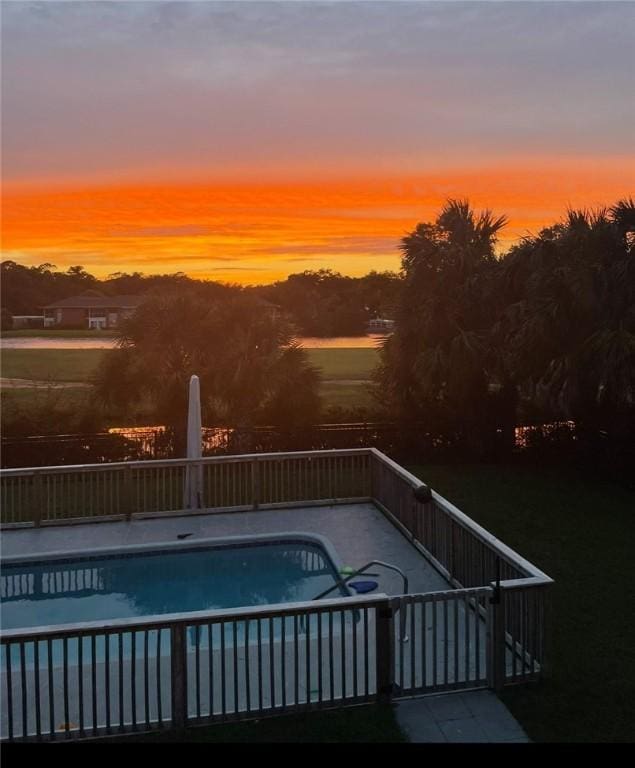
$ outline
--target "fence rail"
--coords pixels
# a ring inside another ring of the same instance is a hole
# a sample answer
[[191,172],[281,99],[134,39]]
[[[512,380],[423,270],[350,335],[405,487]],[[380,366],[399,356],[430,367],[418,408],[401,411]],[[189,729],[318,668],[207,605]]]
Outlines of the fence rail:
[[[545,669],[550,578],[437,494],[422,502],[417,478],[375,449],[344,450],[214,457],[197,460],[176,460],[2,470],[0,474],[4,526],[52,525],[84,520],[126,519],[161,514],[190,514],[201,510],[183,510],[183,488],[188,468],[201,466],[203,478],[203,511],[252,509],[372,500],[456,588],[449,591],[415,595],[359,597],[134,620],[3,632],[1,636],[0,688],[3,698],[0,729],[2,739],[70,739],[263,716],[283,712],[362,703],[386,698],[478,687],[494,688],[539,677]],[[103,587],[92,571],[70,572],[62,567],[45,582],[3,580],[2,595],[6,600],[69,589],[98,591]]]
[[[491,615],[489,600],[493,592],[491,587],[393,597],[393,608],[397,612],[394,624],[395,640],[395,690],[398,695],[411,695],[468,688],[486,687],[492,676],[491,661],[487,654]],[[405,636],[408,642],[402,641]]]
[[490,668],[488,681],[492,688],[500,689],[504,684],[534,679],[544,672],[546,664],[546,616],[549,606],[551,578],[476,523],[440,495],[432,491],[430,501],[418,501],[413,491],[422,484],[417,478],[378,451],[373,451],[372,478],[372,497],[376,503],[450,582],[459,589],[490,586],[493,590],[489,637]]
[[5,739],[71,739],[208,722],[218,722],[270,714],[374,701],[382,696],[390,650],[390,600],[384,595],[366,597],[159,617],[131,622],[111,622],[108,627],[84,625],[3,632],[1,640],[0,689],[3,701],[0,735]]
[[370,498],[370,452],[366,449],[340,450],[211,457],[200,459],[177,459],[85,465],[0,470],[1,521],[3,525],[66,523],[71,520],[96,519],[119,519],[184,511],[184,487],[188,468],[201,467],[203,482],[201,509],[254,509],[268,506],[335,502]]

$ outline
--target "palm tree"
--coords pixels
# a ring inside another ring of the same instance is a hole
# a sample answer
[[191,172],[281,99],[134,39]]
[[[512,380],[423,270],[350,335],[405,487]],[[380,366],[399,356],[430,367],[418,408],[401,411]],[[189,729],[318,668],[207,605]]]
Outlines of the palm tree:
[[635,227],[635,204],[632,199],[624,199],[611,208],[597,211],[570,211],[564,223],[544,230],[536,237],[526,239],[504,260],[501,284],[508,303],[497,332],[502,336],[507,364],[523,387],[526,397],[536,402],[545,416],[574,419],[579,425],[620,431],[631,422],[635,401],[635,252],[633,242]]
[[488,332],[492,322],[492,304],[490,298],[497,262],[494,250],[497,234],[506,222],[504,217],[495,218],[489,210],[476,215],[467,201],[449,200],[433,224],[419,224],[401,243],[404,284],[394,332],[384,345],[381,364],[377,375],[381,397],[400,418],[425,420],[435,430],[450,431],[463,440],[480,443],[495,362],[489,343]]

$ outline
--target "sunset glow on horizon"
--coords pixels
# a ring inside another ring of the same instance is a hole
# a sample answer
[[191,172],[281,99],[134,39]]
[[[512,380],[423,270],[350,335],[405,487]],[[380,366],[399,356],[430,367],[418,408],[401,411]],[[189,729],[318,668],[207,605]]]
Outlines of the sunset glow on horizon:
[[609,206],[635,190],[635,154],[632,150],[633,100],[628,98],[628,41],[635,28],[635,8],[613,3],[556,4],[372,3],[356,6],[346,3],[25,3],[3,2],[3,257],[28,266],[50,262],[62,270],[78,263],[100,278],[116,272],[173,273],[245,284],[266,283],[306,269],[330,268],[351,276],[400,268],[399,240],[419,222],[433,220],[446,198],[467,198],[478,211],[487,208],[510,219],[500,238],[500,249],[563,218],[568,208]]
[[540,170],[534,166],[439,176],[375,180],[233,184],[102,185],[5,189],[3,247],[4,257],[30,266],[49,262],[61,269],[80,263],[99,278],[117,272],[169,273],[181,271],[196,277],[243,284],[267,283],[306,269],[330,268],[355,277],[373,270],[399,270],[399,240],[419,222],[432,220],[447,197],[468,197],[477,210],[488,208],[509,218],[498,243],[503,250],[521,237],[560,220],[568,208],[609,205],[626,193],[628,181],[635,173],[635,161],[629,165],[622,159],[597,169],[564,164],[556,175],[553,164]]

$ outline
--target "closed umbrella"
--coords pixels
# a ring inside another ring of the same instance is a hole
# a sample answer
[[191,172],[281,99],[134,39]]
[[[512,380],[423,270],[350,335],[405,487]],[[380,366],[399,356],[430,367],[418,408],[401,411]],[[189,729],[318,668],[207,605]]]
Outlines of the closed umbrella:
[[[202,455],[202,433],[199,377],[192,374],[189,385],[188,417],[187,438],[187,459],[200,459]],[[185,474],[184,509],[197,509],[203,507],[203,487],[202,466],[188,465]]]

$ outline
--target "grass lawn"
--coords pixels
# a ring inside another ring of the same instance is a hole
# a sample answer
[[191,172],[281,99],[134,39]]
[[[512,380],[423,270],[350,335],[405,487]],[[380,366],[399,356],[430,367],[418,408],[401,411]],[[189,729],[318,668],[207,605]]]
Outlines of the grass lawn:
[[395,743],[408,741],[396,723],[392,707],[385,705],[370,705],[339,710],[282,716],[247,722],[187,729],[182,738],[173,732],[142,734],[132,736],[110,738],[103,741],[139,742],[150,743],[184,741],[191,743]]
[[[54,381],[85,381],[93,372],[102,356],[108,350],[96,349],[3,349],[1,354],[2,366],[2,376],[11,378],[50,379]],[[378,360],[377,351],[373,349],[320,349],[307,349],[311,362],[321,370],[323,378],[329,381],[340,380],[366,381],[370,379],[371,373]]]
[[[377,351],[373,349],[320,349],[307,350],[312,363],[321,370],[324,381],[321,387],[321,392],[325,406],[336,406],[344,408],[370,408],[373,404],[366,384],[378,360]],[[56,382],[87,382],[93,374],[106,350],[98,349],[2,349],[0,371],[1,377]],[[25,407],[31,394],[26,390],[21,390],[18,396]]]
[[96,431],[100,424],[91,417],[94,395],[91,387],[52,388],[43,386],[38,388],[12,389],[3,390],[0,394],[0,403],[1,431],[3,436],[80,433]]
[[2,349],[0,371],[3,378],[16,378],[58,382],[85,382],[90,378],[96,369],[105,351],[101,349]]
[[487,529],[555,579],[550,623],[552,631],[549,677],[539,683],[507,688],[501,697],[534,741],[569,742],[623,742],[635,739],[635,554],[635,494],[620,486],[571,471],[501,466],[429,466],[412,466],[408,468]]
[[[81,387],[76,388],[52,389],[43,386],[31,388],[9,389],[2,390],[0,398],[2,406],[0,413],[4,421],[9,413],[19,410],[36,418],[40,417],[42,409],[49,411],[56,409],[62,411],[71,408],[88,406],[92,397],[92,389]],[[333,382],[322,384],[320,391],[323,398],[325,407],[332,406],[350,409],[369,408],[374,404],[365,383],[343,383]],[[117,419],[111,426],[120,426],[121,419]],[[66,432],[66,427],[60,427],[59,432]]]
[[320,392],[325,406],[337,406],[343,408],[357,409],[358,408],[370,408],[375,404],[369,392],[368,385],[364,382],[334,382],[323,382],[320,388]]
[[370,379],[373,368],[378,364],[379,360],[378,350],[370,348],[316,348],[307,350],[311,363],[320,369],[324,379],[329,380],[356,380],[365,381]]

